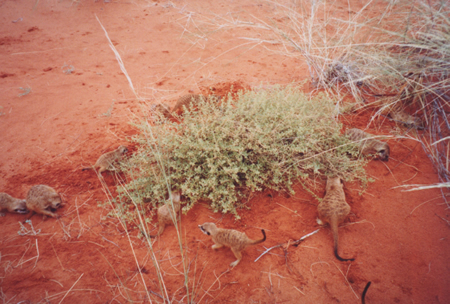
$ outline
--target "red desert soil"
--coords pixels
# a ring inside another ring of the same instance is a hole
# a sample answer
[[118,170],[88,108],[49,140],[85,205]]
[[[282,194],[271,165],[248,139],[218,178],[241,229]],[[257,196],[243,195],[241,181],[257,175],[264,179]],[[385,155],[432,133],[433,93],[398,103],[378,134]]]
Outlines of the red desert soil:
[[[105,216],[112,210],[107,206],[98,206],[107,199],[100,182],[92,171],[80,171],[87,165],[93,164],[99,155],[127,142],[126,138],[137,132],[128,124],[135,117],[143,117],[151,104],[166,100],[173,106],[178,96],[212,87],[224,91],[234,88],[300,82],[309,78],[306,64],[297,57],[282,56],[244,38],[250,31],[244,26],[208,33],[198,20],[219,21],[223,18],[250,16],[269,19],[278,17],[270,2],[245,0],[241,1],[113,1],[1,0],[0,5],[0,73],[1,77],[0,118],[0,191],[23,199],[31,185],[48,184],[63,194],[67,206],[57,212],[63,216],[58,220],[35,215],[31,220],[38,235],[19,235],[20,224],[27,216],[7,213],[0,221],[0,297],[4,303],[87,303],[124,303],[131,299],[138,303],[161,302],[158,279],[145,242],[138,238],[138,230],[129,228],[129,239],[118,219]],[[363,195],[359,195],[360,186],[346,183],[346,196],[352,210],[345,227],[340,228],[340,254],[344,257],[355,257],[355,262],[340,262],[333,256],[331,231],[325,227],[296,247],[278,248],[253,262],[266,248],[295,239],[316,230],[317,200],[297,186],[295,196],[269,192],[253,194],[248,202],[250,210],[239,210],[242,220],[236,221],[232,215],[215,214],[204,204],[197,205],[186,215],[182,215],[182,233],[184,246],[190,260],[190,284],[195,286],[193,303],[358,303],[366,282],[373,281],[366,298],[366,303],[450,303],[449,238],[448,212],[439,190],[404,192],[395,186],[406,184],[432,184],[438,182],[436,171],[418,143],[408,139],[390,139],[392,159],[386,163],[371,160],[366,171],[375,180]],[[166,285],[166,293],[174,303],[187,303],[175,227],[170,226],[154,244]],[[198,229],[197,225],[207,221],[218,221],[219,227],[242,230],[254,239],[261,237],[260,228],[266,229],[267,242],[246,249],[242,262],[235,268],[226,272],[234,257],[229,249],[211,250],[212,240]],[[104,26],[121,57],[136,90],[145,102],[137,101],[119,65],[96,16]],[[370,113],[342,117],[345,126],[365,128]],[[388,120],[371,126],[374,134],[390,134],[399,128]],[[112,192],[115,188],[114,177],[106,172],[105,180]],[[324,181],[313,192],[322,197]],[[342,10],[346,11],[347,1],[342,1]],[[148,298],[146,288],[154,293]]]

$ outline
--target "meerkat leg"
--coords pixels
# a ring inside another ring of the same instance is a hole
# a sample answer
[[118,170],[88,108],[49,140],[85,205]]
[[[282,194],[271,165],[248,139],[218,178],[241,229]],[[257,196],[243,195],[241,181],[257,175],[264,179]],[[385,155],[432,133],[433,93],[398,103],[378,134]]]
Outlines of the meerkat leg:
[[242,256],[241,252],[236,250],[232,248],[231,249],[232,251],[237,259],[237,260],[231,263],[230,266],[230,267],[234,267],[241,261],[242,257]]
[[40,213],[44,215],[44,218],[45,220],[45,216],[50,216],[54,218],[59,218],[60,216],[55,213],[52,212],[47,210],[41,210]]
[[159,227],[158,234],[156,235],[161,235],[165,229],[165,225],[166,227],[165,223],[161,222],[159,223]]
[[218,249],[224,246],[221,244],[216,243],[210,248],[214,249]]
[[163,232],[165,228],[165,224],[160,222],[159,221],[159,225],[157,234],[153,235],[149,235],[150,238],[155,238],[161,235]]
[[103,166],[100,166],[99,171],[98,169],[98,174],[101,175],[101,173],[107,170],[107,168]]
[[22,222],[25,223],[26,221],[31,219],[36,213],[34,210],[30,210],[30,216]]

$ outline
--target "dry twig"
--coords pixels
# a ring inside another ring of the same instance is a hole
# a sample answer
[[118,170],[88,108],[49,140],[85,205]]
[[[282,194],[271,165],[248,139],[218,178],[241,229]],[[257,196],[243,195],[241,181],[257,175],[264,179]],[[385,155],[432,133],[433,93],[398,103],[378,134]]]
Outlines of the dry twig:
[[313,232],[306,235],[302,237],[298,240],[292,242],[289,240],[288,242],[276,245],[270,248],[266,249],[266,251],[261,254],[254,262],[257,262],[262,256],[266,254],[273,249],[285,246],[290,245],[298,246],[299,243],[308,237],[314,235],[312,234],[316,234],[320,229],[320,228]]

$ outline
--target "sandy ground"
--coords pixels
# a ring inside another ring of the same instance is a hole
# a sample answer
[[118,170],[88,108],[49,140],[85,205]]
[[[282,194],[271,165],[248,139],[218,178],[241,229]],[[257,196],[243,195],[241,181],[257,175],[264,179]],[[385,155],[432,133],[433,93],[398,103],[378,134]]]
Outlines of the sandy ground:
[[[299,83],[309,79],[306,63],[298,56],[285,56],[247,39],[251,30],[244,25],[210,31],[206,25],[248,16],[269,19],[279,17],[271,4],[263,1],[110,1],[1,1],[0,6],[0,139],[2,155],[0,159],[0,190],[22,199],[33,184],[48,184],[63,194],[66,206],[57,212],[63,216],[58,220],[33,216],[32,222],[37,235],[19,235],[25,215],[9,214],[0,219],[0,295],[4,303],[84,303],[124,303],[131,299],[137,303],[162,302],[161,295],[168,296],[173,303],[358,303],[366,282],[373,281],[366,298],[366,303],[450,303],[449,238],[448,213],[439,190],[404,192],[395,186],[406,184],[431,184],[439,181],[436,173],[420,145],[408,139],[390,139],[391,159],[388,163],[373,160],[367,167],[368,174],[375,180],[362,196],[357,184],[345,184],[346,196],[352,210],[346,225],[340,228],[341,256],[355,258],[355,262],[340,262],[333,257],[331,231],[325,227],[297,247],[277,248],[253,262],[266,248],[296,239],[319,228],[316,222],[318,201],[297,186],[295,197],[279,193],[255,193],[249,200],[250,210],[240,210],[241,220],[237,221],[230,215],[215,214],[204,204],[196,205],[182,220],[183,243],[190,262],[190,294],[187,298],[175,227],[169,227],[155,243],[155,255],[163,272],[166,289],[161,291],[145,242],[138,238],[138,231],[129,226],[126,231],[116,218],[106,216],[110,211],[101,183],[92,171],[80,171],[84,167],[93,163],[99,155],[127,142],[126,138],[136,133],[129,123],[132,119],[145,116],[151,105],[163,101],[173,105],[178,97],[189,92],[200,92],[212,87],[222,91],[244,87],[269,86],[275,84]],[[212,241],[198,229],[197,225],[207,221],[217,221],[220,227],[238,229],[255,239],[260,237],[262,227],[267,231],[267,242],[247,249],[242,262],[233,270],[227,267],[235,258],[229,249],[211,250]],[[104,27],[122,59],[135,89],[144,101],[137,100],[109,45],[99,20]],[[403,131],[389,121],[380,121],[371,126],[374,134],[398,134]],[[366,127],[370,113],[362,113],[341,118],[346,127]],[[115,176],[105,173],[105,180],[112,192],[115,187]],[[324,182],[321,187],[311,190],[321,197],[324,192]],[[340,7],[346,11],[347,1]]]

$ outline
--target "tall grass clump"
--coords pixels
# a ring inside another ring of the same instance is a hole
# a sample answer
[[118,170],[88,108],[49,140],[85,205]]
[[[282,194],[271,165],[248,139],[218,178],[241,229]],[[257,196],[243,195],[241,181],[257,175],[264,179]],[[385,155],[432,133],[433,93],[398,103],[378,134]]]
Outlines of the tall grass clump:
[[356,102],[354,109],[360,109],[370,107],[375,109],[372,120],[378,117],[389,118],[399,124],[409,127],[405,132],[424,128],[426,132],[411,132],[420,142],[439,174],[442,183],[450,182],[449,160],[450,150],[450,125],[448,113],[450,106],[450,2],[421,0],[414,1],[400,0],[349,2],[344,8],[341,1],[314,0],[287,3],[282,1],[266,1],[273,9],[275,17],[241,16],[239,20],[224,17],[219,20],[220,28],[230,28],[244,26],[254,29],[246,35],[247,40],[266,45],[267,49],[286,56],[304,59],[308,67],[313,87],[324,92],[339,102],[347,96],[353,97]]
[[185,112],[179,123],[168,121],[153,126],[146,121],[137,122],[137,126],[141,132],[133,139],[139,148],[123,168],[131,180],[125,186],[118,189],[120,200],[127,201],[130,197],[135,201],[149,201],[153,203],[163,202],[167,194],[168,185],[173,189],[180,189],[190,202],[184,207],[185,211],[190,209],[194,203],[200,200],[209,201],[213,211],[231,212],[237,216],[236,209],[241,203],[241,199],[250,191],[260,191],[264,189],[283,190],[293,192],[292,185],[299,180],[307,187],[311,178],[338,174],[347,180],[357,179],[366,182],[362,159],[353,160],[357,150],[354,145],[340,133],[341,126],[335,119],[335,102],[323,96],[310,98],[293,87],[239,93],[235,100],[230,96],[219,105],[201,101],[197,110]]
[[388,62],[390,66],[380,65],[379,71],[385,73],[385,92],[393,96],[383,96],[384,100],[392,103],[397,107],[405,108],[409,107],[413,109],[415,115],[421,115],[426,132],[418,136],[425,151],[437,170],[442,183],[450,182],[449,158],[450,154],[450,123],[448,114],[450,107],[450,5],[448,1],[422,1],[404,2],[395,11],[408,11],[402,27],[394,27],[389,31],[384,28],[383,32],[388,33],[390,38],[394,43],[382,53],[377,51],[374,55],[383,54],[379,59]]
[[[324,25],[312,27],[317,19],[313,16],[329,14],[332,1],[313,1],[308,19],[295,18],[301,10],[285,9],[287,15],[293,16],[287,30],[283,31],[286,43],[299,50],[310,66],[311,75],[318,87],[324,88],[335,95],[340,92],[350,92],[357,101],[363,101],[360,107],[374,107],[378,108],[373,118],[380,116],[390,117],[398,123],[409,127],[424,128],[427,132],[415,133],[415,137],[420,141],[424,150],[436,168],[442,183],[450,182],[449,158],[450,144],[450,123],[448,114],[450,107],[450,7],[449,1],[430,1],[426,0],[410,1],[386,1],[384,8],[380,10],[380,6],[372,7],[373,2],[369,1],[353,15],[346,18],[328,18]],[[413,124],[397,119],[399,111],[410,115]],[[375,9],[382,12],[374,18],[367,18],[365,13]]]

